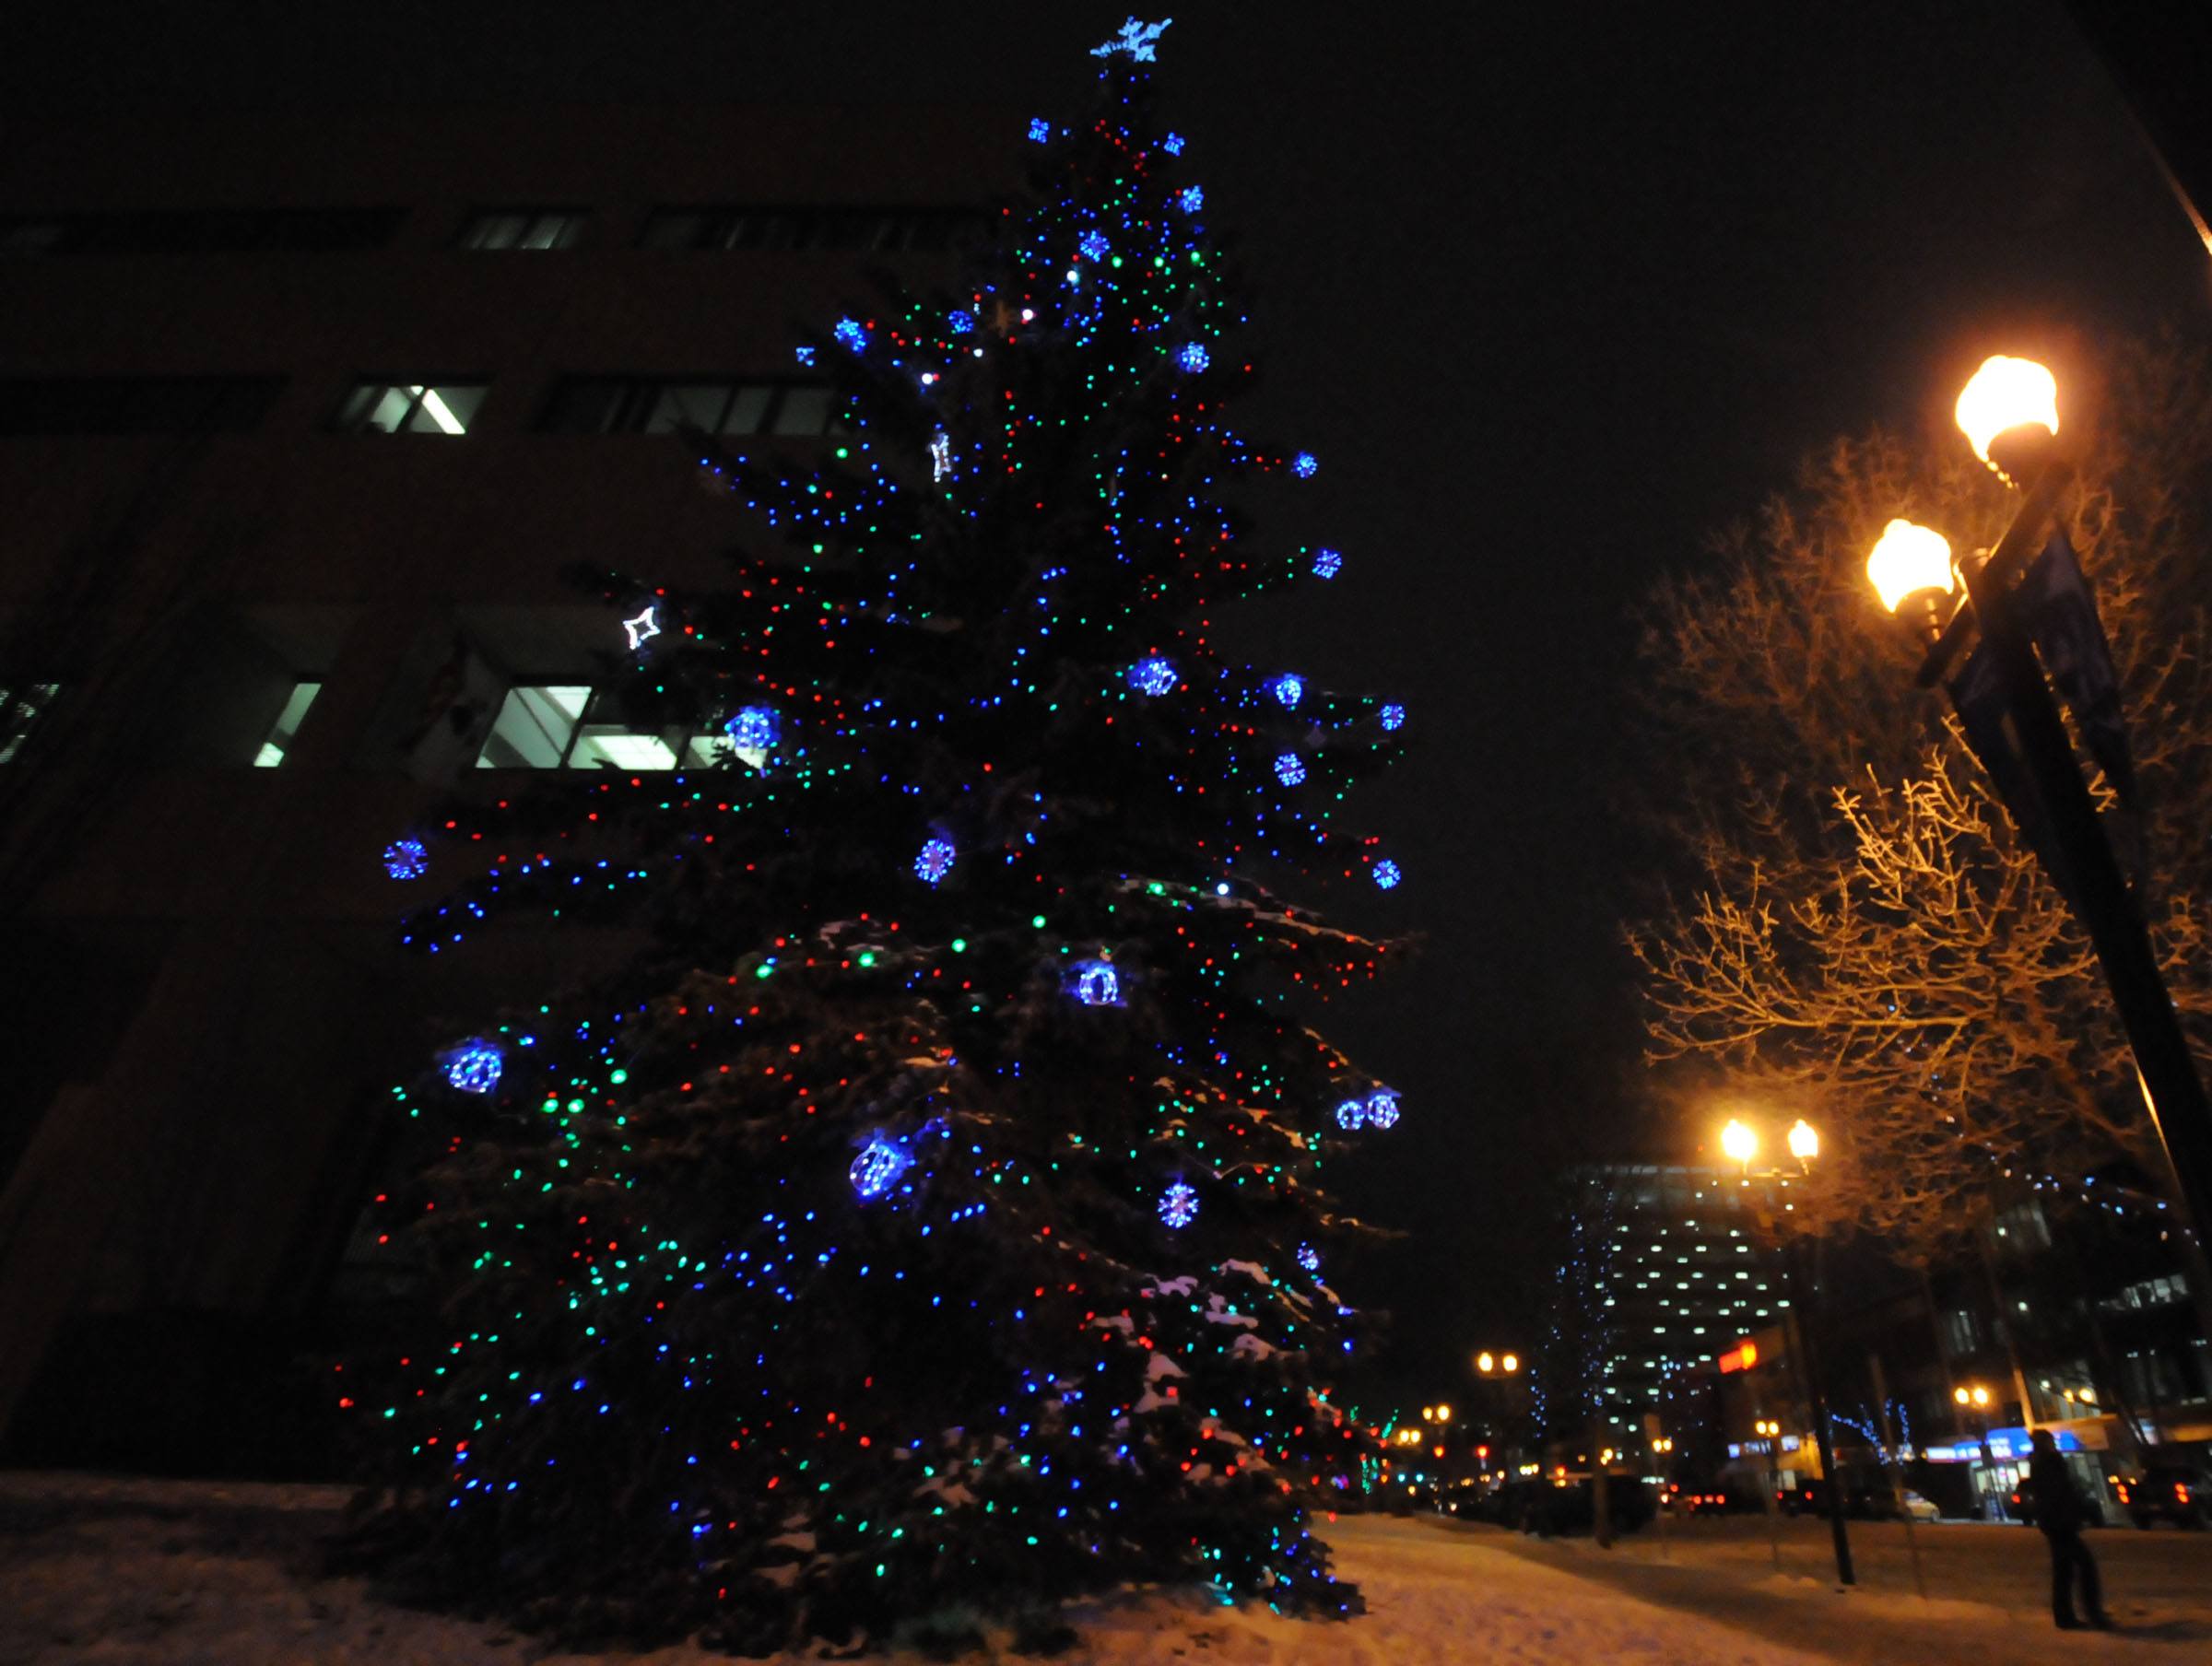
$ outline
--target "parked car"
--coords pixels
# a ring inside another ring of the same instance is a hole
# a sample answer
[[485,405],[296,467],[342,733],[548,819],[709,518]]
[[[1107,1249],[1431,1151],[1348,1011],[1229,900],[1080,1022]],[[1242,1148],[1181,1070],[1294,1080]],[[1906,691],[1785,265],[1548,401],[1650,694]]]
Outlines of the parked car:
[[1935,1504],[1917,1492],[1908,1489],[1903,1496],[1904,1513],[1914,1522],[1933,1522],[1940,1519],[1940,1511]]
[[2157,1520],[2170,1520],[2183,1528],[2202,1528],[2212,1514],[2212,1486],[2199,1472],[2175,1465],[2150,1465],[2133,1477],[2114,1477],[2113,1485],[2119,1503],[2136,1526],[2147,1530]]

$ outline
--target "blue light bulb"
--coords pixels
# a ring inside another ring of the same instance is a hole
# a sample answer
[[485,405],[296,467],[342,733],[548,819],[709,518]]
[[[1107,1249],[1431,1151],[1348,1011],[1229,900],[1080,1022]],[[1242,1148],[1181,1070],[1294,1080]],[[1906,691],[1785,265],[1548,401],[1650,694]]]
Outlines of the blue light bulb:
[[1287,787],[1299,785],[1306,779],[1306,768],[1301,760],[1294,752],[1278,756],[1275,762],[1275,771],[1280,782]]
[[411,839],[404,839],[388,845],[382,854],[382,862],[389,876],[394,880],[406,881],[420,877],[427,872],[428,862],[426,849],[420,841]]

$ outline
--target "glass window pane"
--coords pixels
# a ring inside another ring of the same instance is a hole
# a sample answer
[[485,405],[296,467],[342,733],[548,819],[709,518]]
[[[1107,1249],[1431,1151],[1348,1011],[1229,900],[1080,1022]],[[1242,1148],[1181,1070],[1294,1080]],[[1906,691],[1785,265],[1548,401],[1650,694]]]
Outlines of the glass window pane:
[[465,241],[469,247],[484,250],[497,250],[513,248],[524,231],[527,217],[515,213],[483,214],[475,220]]
[[677,751],[659,734],[633,733],[617,724],[586,724],[580,732],[569,763],[571,768],[589,768],[605,767],[629,770],[664,770],[677,768]]
[[731,392],[728,384],[674,384],[661,387],[645,427],[647,432],[661,433],[674,432],[686,424],[712,433],[719,430],[724,405]]
[[478,760],[482,768],[558,768],[590,695],[590,686],[513,686],[508,692]]
[[768,384],[745,384],[737,388],[720,431],[724,433],[747,435],[759,432],[767,415],[773,392]]
[[571,222],[571,217],[564,214],[552,213],[537,215],[519,238],[516,246],[526,250],[552,250],[562,246],[563,236]]
[[484,385],[446,383],[429,387],[412,387],[401,391],[418,396],[418,403],[406,429],[410,432],[457,436],[466,433],[484,397]]
[[827,387],[794,386],[785,389],[775,420],[774,433],[785,436],[818,436],[824,432],[830,412],[830,392]]
[[392,433],[402,431],[414,406],[414,396],[406,389],[388,386],[372,390],[375,401],[357,425],[361,430]]
[[664,210],[653,213],[647,220],[641,240],[641,247],[688,251],[698,246],[702,228],[702,217],[696,211]]
[[320,691],[320,682],[299,682],[295,686],[253,761],[256,768],[272,768],[281,764],[306,712]]
[[544,431],[571,433],[594,433],[609,431],[615,425],[616,411],[624,385],[617,380],[602,378],[571,378],[556,384],[538,425]]

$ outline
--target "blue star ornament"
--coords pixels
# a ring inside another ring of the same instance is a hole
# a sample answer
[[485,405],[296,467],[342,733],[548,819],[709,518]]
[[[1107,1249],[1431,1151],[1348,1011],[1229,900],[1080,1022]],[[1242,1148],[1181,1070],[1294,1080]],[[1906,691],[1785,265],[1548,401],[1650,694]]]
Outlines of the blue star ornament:
[[1171,18],[1154,23],[1145,23],[1132,17],[1126,19],[1115,38],[1093,49],[1090,55],[1105,57],[1126,53],[1134,62],[1146,63],[1156,61],[1155,48],[1157,41],[1172,21]]

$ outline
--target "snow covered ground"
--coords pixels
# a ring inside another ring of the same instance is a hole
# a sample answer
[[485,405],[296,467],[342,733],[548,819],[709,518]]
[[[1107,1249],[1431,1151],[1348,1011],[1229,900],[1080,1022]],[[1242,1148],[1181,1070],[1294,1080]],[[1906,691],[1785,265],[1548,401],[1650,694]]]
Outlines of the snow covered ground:
[[[1927,1606],[1888,1588],[1839,1596],[1819,1581],[1728,1561],[1709,1566],[1661,1563],[1638,1543],[1623,1555],[1418,1519],[1368,1517],[1327,1524],[1343,1571],[1364,1586],[1371,1612],[1348,1625],[1300,1624],[1221,1607],[1196,1594],[1152,1592],[1071,1613],[1085,1640],[1062,1660],[1104,1666],[1155,1662],[1267,1662],[1269,1666],[1426,1666],[1430,1663],[1624,1662],[1630,1666],[1807,1666],[1818,1661],[2010,1662],[2203,1660],[2212,1648],[2212,1590],[2202,1624],[2181,1611],[2134,1616],[2134,1636],[2059,1637],[2040,1615],[1956,1598]],[[438,1666],[538,1658],[527,1639],[493,1626],[393,1609],[371,1600],[359,1580],[315,1580],[309,1572],[312,1543],[344,1501],[341,1489],[0,1474],[0,1661],[15,1666],[72,1662],[206,1663],[209,1666]],[[724,1659],[681,1648],[642,1656],[573,1657],[669,1666]]]

